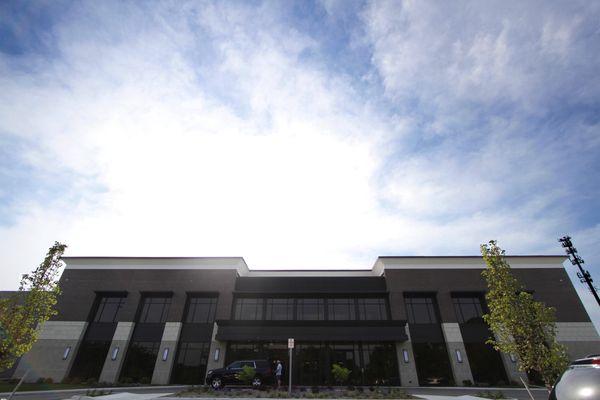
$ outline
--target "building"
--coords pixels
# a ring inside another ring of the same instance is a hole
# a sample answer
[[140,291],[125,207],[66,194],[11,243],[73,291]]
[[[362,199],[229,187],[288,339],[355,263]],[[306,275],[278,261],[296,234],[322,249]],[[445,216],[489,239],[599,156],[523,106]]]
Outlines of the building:
[[[28,380],[34,381],[41,377],[61,381],[66,378],[105,382],[178,383],[203,383],[207,370],[223,366],[235,360],[254,358],[280,359],[287,363],[287,338],[295,338],[293,370],[293,383],[304,385],[332,384],[331,364],[342,363],[351,370],[350,383],[364,385],[457,385],[480,384],[495,385],[520,380],[515,359],[496,352],[484,343],[491,333],[480,317],[486,308],[484,297],[486,286],[481,274],[484,265],[481,257],[379,257],[370,270],[290,271],[249,270],[243,258],[147,258],[65,257],[66,267],[60,279],[62,293],[58,305],[59,314],[43,326],[38,342],[18,363],[14,376],[19,377],[29,370]],[[537,299],[557,309],[558,339],[567,345],[571,359],[600,350],[600,339],[563,267],[565,256],[507,256],[515,273]]]

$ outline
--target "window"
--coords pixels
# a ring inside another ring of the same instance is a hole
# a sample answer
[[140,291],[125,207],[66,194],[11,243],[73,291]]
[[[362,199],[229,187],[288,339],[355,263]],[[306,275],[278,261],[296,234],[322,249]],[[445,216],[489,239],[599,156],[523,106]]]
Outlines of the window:
[[227,366],[228,369],[237,369],[241,368],[241,362],[239,361],[237,362],[235,362]]
[[435,310],[435,299],[431,296],[407,296],[405,299],[408,321],[412,324],[434,324],[438,322]]
[[188,301],[188,308],[185,323],[212,323],[215,318],[217,299],[216,297],[190,297]]
[[152,377],[158,353],[160,346],[160,342],[132,342],[130,345],[126,355],[126,358],[120,380],[123,382],[149,383]]
[[294,299],[290,298],[267,298],[266,301],[266,320],[294,320]]
[[483,342],[477,343],[471,343],[464,343],[470,366],[474,382],[478,384],[482,384],[488,386],[494,386],[506,384],[508,381],[502,361],[501,357],[499,352],[494,350],[491,346]]
[[263,298],[239,298],[236,299],[234,319],[241,320],[261,320],[263,316]]
[[94,341],[84,340],[80,346],[69,376],[72,378],[77,377],[84,381],[89,379],[98,380],[100,376],[106,357],[110,347],[111,341]]
[[324,299],[314,299],[302,298],[297,300],[297,320],[325,320],[325,308]]
[[386,303],[384,298],[361,298],[357,299],[358,304],[359,319],[364,320],[384,320],[388,319],[388,315],[387,310]]
[[138,323],[163,323],[166,321],[171,301],[171,297],[144,297],[142,300],[142,307]]
[[354,299],[329,299],[328,304],[329,320],[355,320],[355,303]]
[[483,312],[481,297],[479,296],[471,296],[469,297],[454,297],[453,302],[455,310],[456,315],[459,323],[483,322],[482,318]]
[[424,342],[426,343],[413,343],[413,350],[419,383],[419,385],[424,386],[436,385],[447,386],[453,384],[452,372],[445,343]]
[[194,384],[202,382],[206,371],[206,367],[209,354],[210,343],[206,342],[181,342],[174,368],[172,383],[190,384]]
[[118,312],[123,306],[125,302],[125,297],[122,296],[118,297],[103,296],[99,298],[98,304],[93,321],[94,322],[112,323],[117,321]]

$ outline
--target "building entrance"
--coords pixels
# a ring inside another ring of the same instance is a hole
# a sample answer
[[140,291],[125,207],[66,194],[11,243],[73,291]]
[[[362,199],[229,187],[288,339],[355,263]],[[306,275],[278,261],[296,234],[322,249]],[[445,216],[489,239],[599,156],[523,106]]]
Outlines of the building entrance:
[[[389,342],[297,342],[293,355],[293,381],[295,385],[336,385],[330,370],[334,364],[341,364],[351,371],[348,381],[342,384],[363,385],[400,385],[395,345]],[[285,373],[289,372],[287,343],[252,342],[229,342],[226,354],[226,365],[236,360],[253,359],[266,359],[273,363],[277,360],[281,360],[284,366]]]

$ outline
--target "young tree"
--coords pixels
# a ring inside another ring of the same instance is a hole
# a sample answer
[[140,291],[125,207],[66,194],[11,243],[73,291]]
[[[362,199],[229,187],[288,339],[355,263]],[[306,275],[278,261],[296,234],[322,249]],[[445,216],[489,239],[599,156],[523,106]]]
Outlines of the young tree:
[[487,282],[488,288],[486,298],[489,308],[489,313],[483,316],[485,321],[494,333],[497,338],[487,340],[496,350],[504,353],[516,355],[519,362],[519,369],[524,372],[535,371],[541,376],[546,386],[550,388],[558,377],[566,368],[569,362],[564,346],[556,342],[555,309],[533,299],[532,295],[528,293],[511,272],[510,266],[505,259],[505,252],[493,240],[486,244],[481,245],[481,253],[488,267],[481,273]]
[[29,351],[37,339],[41,325],[58,312],[54,308],[60,291],[57,280],[59,268],[63,265],[60,259],[67,246],[56,241],[48,252],[43,262],[34,271],[22,276],[18,293],[6,299],[0,299],[0,371],[10,368],[17,358]]

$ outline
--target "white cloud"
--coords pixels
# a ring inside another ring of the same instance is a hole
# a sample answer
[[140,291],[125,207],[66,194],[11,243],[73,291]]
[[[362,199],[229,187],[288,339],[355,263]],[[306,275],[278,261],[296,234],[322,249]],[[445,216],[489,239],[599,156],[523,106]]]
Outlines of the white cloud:
[[[329,70],[326,61],[302,56],[307,52],[323,52],[318,38],[294,28],[276,7],[224,3],[147,7],[119,3],[116,9],[102,2],[74,7],[48,36],[58,52],[51,57],[33,54],[16,61],[0,56],[0,130],[7,136],[20,138],[31,146],[21,156],[36,183],[50,170],[68,172],[54,201],[34,199],[15,204],[16,223],[0,228],[4,268],[0,272],[3,288],[14,288],[19,275],[34,266],[54,239],[67,241],[71,255],[243,255],[251,267],[296,268],[300,267],[367,268],[382,254],[477,254],[479,244],[495,237],[511,253],[559,252],[555,239],[575,224],[570,223],[571,209],[557,205],[574,192],[560,183],[571,146],[549,141],[523,117],[542,115],[550,98],[560,97],[565,80],[547,81],[573,65],[569,58],[581,51],[578,37],[586,28],[586,20],[569,21],[554,14],[526,26],[515,23],[515,14],[536,20],[521,7],[499,16],[474,4],[458,12],[420,2],[373,2],[362,15],[365,26],[352,32],[352,46],[370,46],[373,52],[369,72],[358,77]],[[577,118],[578,135],[592,151],[599,145],[597,127]],[[348,13],[337,1],[323,3],[329,18],[349,21]],[[594,83],[574,96],[581,101],[595,97]],[[560,58],[562,67],[540,71],[532,67],[551,63]],[[373,99],[380,78],[386,95]],[[600,233],[592,229],[581,235],[598,240]],[[596,63],[590,54],[584,62]]]

